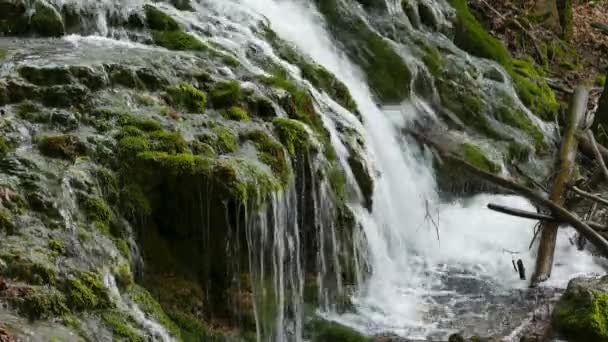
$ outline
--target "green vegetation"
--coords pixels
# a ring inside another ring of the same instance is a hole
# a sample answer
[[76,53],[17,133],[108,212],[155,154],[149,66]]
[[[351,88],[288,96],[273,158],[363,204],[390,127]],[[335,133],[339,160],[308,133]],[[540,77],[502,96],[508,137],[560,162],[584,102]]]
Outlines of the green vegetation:
[[553,315],[553,325],[562,333],[575,341],[593,341],[604,342],[608,341],[608,294],[603,292],[591,291],[588,293],[582,293],[576,296],[570,293],[566,293],[554,308]]
[[41,138],[38,143],[38,147],[41,153],[47,157],[74,160],[78,157],[86,155],[87,151],[86,145],[77,137],[73,135],[58,135],[54,136],[46,136]]
[[291,156],[304,155],[308,152],[311,146],[310,136],[303,124],[295,120],[283,118],[275,118],[273,122],[275,129],[280,140],[290,154]]
[[600,87],[604,87],[606,83],[606,76],[604,75],[598,74],[595,79],[595,85]]
[[76,276],[72,275],[67,279],[68,291],[68,295],[70,307],[80,311],[85,311],[97,309],[107,308],[111,307],[111,302],[106,288],[98,275],[92,272],[79,272]]
[[250,119],[249,115],[247,113],[243,108],[237,106],[233,106],[222,112],[222,116],[227,119],[231,120],[240,121],[249,121]]
[[361,334],[350,328],[336,322],[319,319],[313,319],[312,321],[307,323],[305,329],[305,333],[310,337],[312,342],[325,342],[329,341],[336,342],[367,342],[371,340]]
[[455,30],[455,43],[464,50],[476,56],[493,60],[502,65],[509,73],[513,81],[518,94],[522,101],[533,113],[546,120],[552,121],[559,107],[553,92],[539,73],[529,61],[512,59],[509,53],[503,44],[488,33],[469,10],[466,0],[450,0],[451,4],[455,7],[458,21]]
[[468,143],[465,143],[461,146],[464,159],[473,165],[485,171],[493,173],[497,173],[501,171],[501,166],[493,162],[485,156],[482,150],[476,146]]
[[524,162],[528,160],[531,153],[531,151],[529,147],[514,141],[508,144],[508,151],[507,160],[511,162],[513,161],[520,162]]
[[83,209],[87,216],[87,218],[93,222],[99,223],[104,225],[108,225],[110,221],[112,214],[110,209],[103,199],[96,197],[85,197],[82,202]]
[[167,91],[171,104],[178,106],[190,111],[200,113],[204,111],[207,99],[206,94],[187,83],[183,82],[175,86],[168,88]]
[[331,31],[339,41],[345,45],[345,49],[350,58],[360,66],[366,75],[369,86],[382,103],[396,103],[408,98],[410,90],[411,72],[402,58],[393,48],[390,43],[369,28],[365,22],[359,17],[350,15],[340,7],[340,1],[334,0],[316,0],[318,9],[325,17]]
[[546,147],[544,141],[544,134],[540,128],[531,120],[525,112],[517,107],[516,104],[511,101],[509,97],[505,96],[504,98],[509,100],[495,111],[496,119],[510,126],[521,130],[529,136],[534,141],[534,145],[537,151],[543,151]]
[[239,83],[235,81],[224,81],[216,84],[213,88],[210,93],[210,98],[212,105],[216,108],[226,108],[238,105],[242,97],[242,93],[241,88]]
[[20,312],[32,319],[46,318],[47,319],[64,316],[70,312],[66,304],[66,300],[63,294],[54,288],[40,287],[32,287],[22,298],[18,297],[10,299],[13,304],[18,307]]
[[431,74],[435,77],[439,77],[441,74],[443,68],[440,54],[438,50],[432,46],[424,45],[423,48],[424,55],[423,55],[422,59]]
[[283,146],[264,131],[260,130],[254,130],[241,135],[241,140],[249,140],[255,145],[258,152],[258,158],[264,163],[268,165],[281,181],[283,185],[286,185],[289,179],[290,173],[289,165],[284,153]]
[[65,30],[61,16],[53,7],[41,1],[35,1],[35,11],[31,17],[30,20],[31,29],[38,35],[48,37],[58,37],[63,35]]
[[154,30],[163,31],[175,31],[180,29],[179,24],[172,18],[168,15],[163,12],[152,5],[145,5],[144,7],[146,19],[146,23],[150,29]]
[[8,143],[5,137],[1,136],[0,137],[0,157],[2,157],[6,155],[10,150],[9,144]]
[[121,263],[115,268],[114,273],[118,286],[124,289],[129,289],[134,283],[133,275],[132,275],[130,267],[128,263]]
[[208,46],[197,38],[190,34],[182,31],[154,31],[152,34],[154,42],[157,45],[165,48],[171,50],[186,51],[184,50],[197,51],[206,51],[210,48]]
[[102,319],[105,323],[117,337],[121,337],[128,341],[133,342],[144,342],[144,338],[129,324],[132,320],[124,313],[117,311],[106,311],[101,314]]
[[164,326],[174,337],[180,337],[180,329],[169,318],[165,313],[160,305],[150,294],[147,290],[135,284],[130,291],[130,295],[134,302],[138,304],[141,310]]
[[1,60],[5,59],[8,54],[8,50],[4,49],[5,48],[0,48],[0,60]]

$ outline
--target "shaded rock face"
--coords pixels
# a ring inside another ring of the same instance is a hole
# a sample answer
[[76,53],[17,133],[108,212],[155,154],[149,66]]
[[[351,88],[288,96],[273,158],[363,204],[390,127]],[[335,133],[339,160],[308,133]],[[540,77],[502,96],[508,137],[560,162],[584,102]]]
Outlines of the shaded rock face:
[[578,278],[571,280],[565,293],[555,307],[553,313],[553,327],[559,332],[572,341],[608,341],[608,313],[606,309],[608,304],[608,277],[600,278]]

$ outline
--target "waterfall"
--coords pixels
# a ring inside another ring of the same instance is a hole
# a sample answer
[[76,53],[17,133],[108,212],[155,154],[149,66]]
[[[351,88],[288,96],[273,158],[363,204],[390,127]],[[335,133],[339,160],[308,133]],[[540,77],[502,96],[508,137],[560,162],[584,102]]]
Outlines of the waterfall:
[[[371,214],[356,204],[351,206],[365,232],[372,273],[355,297],[357,313],[327,316],[369,333],[391,331],[410,338],[425,338],[431,335],[446,335],[454,330],[446,327],[456,315],[465,315],[475,304],[488,288],[495,296],[528,286],[512,270],[512,258],[522,259],[530,270],[533,266],[533,256],[528,246],[533,234],[533,223],[491,212],[484,207],[491,202],[527,209],[534,208],[525,200],[515,196],[482,195],[450,203],[440,201],[429,156],[399,134],[400,130],[426,114],[418,110],[423,104],[404,103],[397,109],[384,110],[376,105],[361,72],[345,56],[333,42],[324,28],[322,18],[310,3],[295,1],[257,0],[240,0],[246,5],[269,20],[271,26],[279,36],[292,43],[334,74],[347,85],[363,116],[364,133],[368,146],[368,157],[380,174],[375,180],[374,206]],[[578,251],[567,241],[573,230],[561,230],[552,280],[545,286],[564,286],[568,279],[578,274],[603,273],[589,254]],[[570,262],[576,258],[577,264]]]

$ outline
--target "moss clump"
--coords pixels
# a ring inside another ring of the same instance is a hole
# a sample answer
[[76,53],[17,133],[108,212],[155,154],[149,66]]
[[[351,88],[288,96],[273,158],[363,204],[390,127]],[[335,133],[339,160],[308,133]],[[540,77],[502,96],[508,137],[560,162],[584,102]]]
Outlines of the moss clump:
[[223,154],[235,152],[238,148],[238,142],[236,137],[233,132],[229,129],[221,126],[217,126],[211,130],[211,134],[207,134],[199,136],[199,140],[204,143],[212,147],[214,151],[220,154]]
[[187,152],[188,148],[188,144],[179,132],[156,131],[149,135],[149,145],[151,150],[166,152],[171,154]]
[[214,108],[226,108],[232,106],[238,105],[238,104],[242,97],[242,94],[240,84],[236,81],[226,81],[217,83],[213,88],[210,93],[210,98]]
[[312,321],[307,323],[305,329],[305,333],[310,337],[312,342],[325,342],[329,341],[336,342],[367,342],[371,340],[361,334],[350,328],[335,322],[318,319],[313,319]]
[[52,7],[41,1],[37,1],[35,7],[35,11],[30,19],[30,23],[32,30],[41,36],[52,37],[58,37],[63,35],[65,31],[62,19],[58,12]]
[[144,6],[146,18],[146,23],[149,28],[153,30],[164,31],[173,31],[181,29],[179,25],[175,20],[165,13],[157,8],[151,5]]
[[222,112],[222,116],[227,119],[231,120],[242,121],[249,121],[250,119],[249,115],[247,113],[243,108],[237,106],[233,106]]
[[340,4],[342,2],[335,0],[316,0],[317,6],[326,19],[331,31],[345,46],[347,54],[361,67],[367,77],[368,84],[380,101],[387,103],[394,103],[402,101],[409,96],[410,89],[411,73],[405,62],[389,43],[370,28],[364,20],[347,12]]
[[152,33],[152,36],[155,44],[170,50],[185,51],[206,51],[210,48],[204,43],[194,36],[188,33],[181,31],[156,31]]
[[282,145],[279,143],[265,132],[261,130],[254,130],[246,133],[241,136],[241,139],[250,141],[255,145],[258,152],[258,158],[264,163],[268,165],[281,181],[284,186],[288,182],[290,173],[289,166]]
[[544,134],[540,128],[531,120],[525,112],[518,108],[512,101],[508,101],[507,103],[499,108],[495,111],[496,119],[510,126],[521,130],[528,135],[532,139],[537,150],[544,150],[545,146],[544,139]]
[[133,342],[144,342],[144,338],[129,324],[132,320],[124,313],[117,311],[105,311],[101,316],[106,325],[110,328],[113,334],[128,341]]
[[3,259],[7,261],[8,265],[8,269],[5,271],[4,276],[13,278],[30,284],[41,285],[53,285],[57,283],[57,271],[52,265],[24,259],[18,256],[13,255],[9,257],[3,255]]
[[150,293],[140,286],[134,285],[130,292],[130,295],[134,302],[139,305],[140,309],[160,323],[175,337],[180,337],[180,329],[169,318],[165,313],[160,305],[150,294]]
[[120,192],[120,207],[122,212],[132,218],[137,218],[146,217],[150,215],[152,210],[151,205],[146,195],[142,189],[138,184],[126,184]]
[[[137,117],[128,114],[124,114],[119,117],[118,122],[122,129],[126,129],[130,126],[134,127],[142,131],[147,132],[151,132],[164,129],[163,128],[160,122],[154,119]],[[129,136],[133,135],[137,136],[137,134],[128,134]]]
[[600,87],[604,87],[606,83],[606,76],[604,75],[598,74],[595,79],[595,85]]
[[461,146],[464,159],[473,165],[485,171],[493,173],[497,173],[501,171],[501,166],[493,162],[485,156],[481,149],[474,145],[467,143],[465,143]]
[[67,280],[68,295],[70,306],[77,310],[83,310],[83,311],[96,309],[107,308],[111,307],[112,305],[106,288],[98,275],[92,272],[81,272],[75,275],[71,275]]
[[49,318],[61,317],[70,313],[66,303],[65,295],[53,288],[43,287],[33,287],[30,291],[26,293],[24,297],[11,299],[12,303],[19,308],[19,311],[32,319]]
[[86,146],[78,137],[71,135],[59,135],[55,136],[47,136],[40,139],[38,143],[38,148],[43,155],[53,158],[58,158],[72,160],[76,159],[76,158],[87,154],[87,150]]
[[82,203],[83,209],[85,211],[86,215],[91,221],[106,224],[108,224],[111,218],[112,214],[110,209],[103,199],[96,197],[85,197]]
[[224,341],[225,337],[221,334],[210,330],[198,319],[194,315],[181,312],[181,311],[174,310],[168,313],[168,314],[171,319],[181,330],[181,335],[184,341],[195,342]]
[[436,77],[440,76],[443,68],[440,54],[438,50],[432,46],[424,45],[423,50],[424,54],[422,59],[431,74]]
[[16,226],[12,223],[11,218],[11,212],[3,208],[1,209],[0,210],[0,230],[8,234],[13,234],[16,230]]
[[3,136],[0,136],[0,157],[2,157],[6,155],[10,150],[9,144]]
[[62,241],[55,239],[51,239],[50,241],[49,239],[48,245],[49,249],[55,253],[61,255],[65,254],[66,251],[64,243]]
[[18,71],[19,75],[24,78],[30,83],[41,86],[47,86],[68,84],[72,82],[71,74],[67,68],[63,67],[37,67],[25,65],[19,68]]
[[553,315],[553,325],[562,333],[576,341],[593,341],[604,342],[608,341],[608,294],[597,291],[590,291],[587,293],[576,296],[567,292],[554,308]]
[[303,124],[295,120],[283,118],[274,118],[273,123],[274,127],[281,142],[286,147],[288,152],[293,156],[307,153],[311,146],[310,135]]
[[0,49],[0,60],[1,60],[5,59],[8,54],[8,50],[1,48]]
[[124,289],[129,289],[134,283],[133,275],[132,275],[130,267],[128,263],[121,263],[115,268],[114,273],[117,282],[120,287]]
[[194,112],[202,113],[204,111],[207,99],[207,97],[205,93],[197,89],[191,85],[183,82],[175,86],[168,88],[167,91],[170,101],[174,105],[179,106],[187,110]]
[[515,161],[516,162],[524,162],[528,160],[530,155],[531,151],[529,147],[513,141],[514,142],[509,143],[508,150],[507,160],[511,162]]
[[324,91],[338,103],[351,112],[357,112],[357,106],[345,84],[340,81],[330,72],[323,67],[309,62],[307,58],[298,52],[288,44],[280,39],[270,28],[266,28],[266,36],[273,47],[282,58],[293,64],[297,65],[300,69],[303,77],[317,88]]
[[530,61],[522,60],[513,60],[511,66],[506,69],[511,76],[518,94],[524,104],[534,113],[545,120],[552,121],[556,112],[559,108],[559,104],[556,99],[555,95],[546,82],[538,73]]
[[149,149],[149,145],[148,140],[144,137],[127,137],[122,139],[118,143],[118,155],[121,159],[122,162],[126,162],[135,158],[138,153],[148,151]]

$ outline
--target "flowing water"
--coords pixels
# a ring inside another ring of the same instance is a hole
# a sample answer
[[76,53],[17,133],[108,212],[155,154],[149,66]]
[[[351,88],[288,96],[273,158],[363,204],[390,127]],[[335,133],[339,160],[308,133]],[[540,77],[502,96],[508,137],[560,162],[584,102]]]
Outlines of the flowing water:
[[[464,329],[468,333],[509,335],[536,307],[530,296],[543,296],[542,292],[530,293],[513,268],[512,261],[521,258],[530,274],[533,267],[533,254],[528,248],[533,232],[533,222],[493,213],[484,207],[490,202],[526,209],[533,208],[526,200],[513,196],[480,195],[447,203],[440,200],[429,154],[401,135],[402,129],[423,118],[432,120],[436,117],[415,94],[410,102],[384,109],[377,105],[360,71],[331,39],[322,19],[311,2],[291,0],[203,0],[193,4],[195,12],[179,11],[165,3],[157,4],[201,37],[229,50],[252,72],[262,72],[247,57],[247,51],[253,45],[261,49],[270,58],[286,66],[298,78],[298,70],[275,55],[267,42],[257,36],[254,31],[260,20],[267,20],[270,26],[280,37],[296,46],[313,60],[335,74],[349,89],[362,115],[363,125],[357,123],[353,116],[326,96],[311,88],[351,185],[355,193],[360,194],[347,163],[348,152],[341,145],[335,126],[335,122],[344,122],[360,131],[366,140],[368,161],[376,172],[372,213],[355,200],[350,205],[358,222],[362,226],[366,243],[359,266],[369,265],[372,273],[366,277],[359,275],[360,285],[353,297],[355,312],[344,314],[333,313],[325,292],[327,278],[334,279],[340,292],[338,250],[335,224],[325,219],[333,209],[323,184],[314,195],[315,227],[320,237],[331,236],[329,240],[321,238],[318,259],[320,294],[324,315],[367,333],[392,332],[411,338],[443,338],[455,330]],[[298,240],[300,211],[295,188],[273,198],[270,213],[248,213],[246,230],[250,267],[255,278],[253,288],[258,340],[286,341],[300,338],[302,331],[302,296],[304,283],[300,252],[302,242]],[[552,278],[544,286],[562,288],[571,277],[582,274],[603,273],[603,269],[588,253],[576,250],[570,243],[571,230],[563,229],[560,233]],[[124,14],[142,4],[136,0],[119,8],[112,2],[82,2],[81,6],[98,6],[100,11]],[[262,316],[270,314],[263,308],[266,296],[277,302],[279,309],[274,326],[266,327]],[[84,38],[71,36],[68,41],[117,47],[117,43],[101,37]],[[125,38],[120,32],[111,32],[100,14],[95,28],[90,30],[98,35]],[[515,319],[503,329],[494,323],[504,319],[504,314]],[[151,321],[142,321],[164,339],[164,333]],[[266,293],[265,279],[272,279],[275,293]],[[390,11],[400,11],[396,1],[387,1]],[[129,43],[122,43],[127,50]]]

